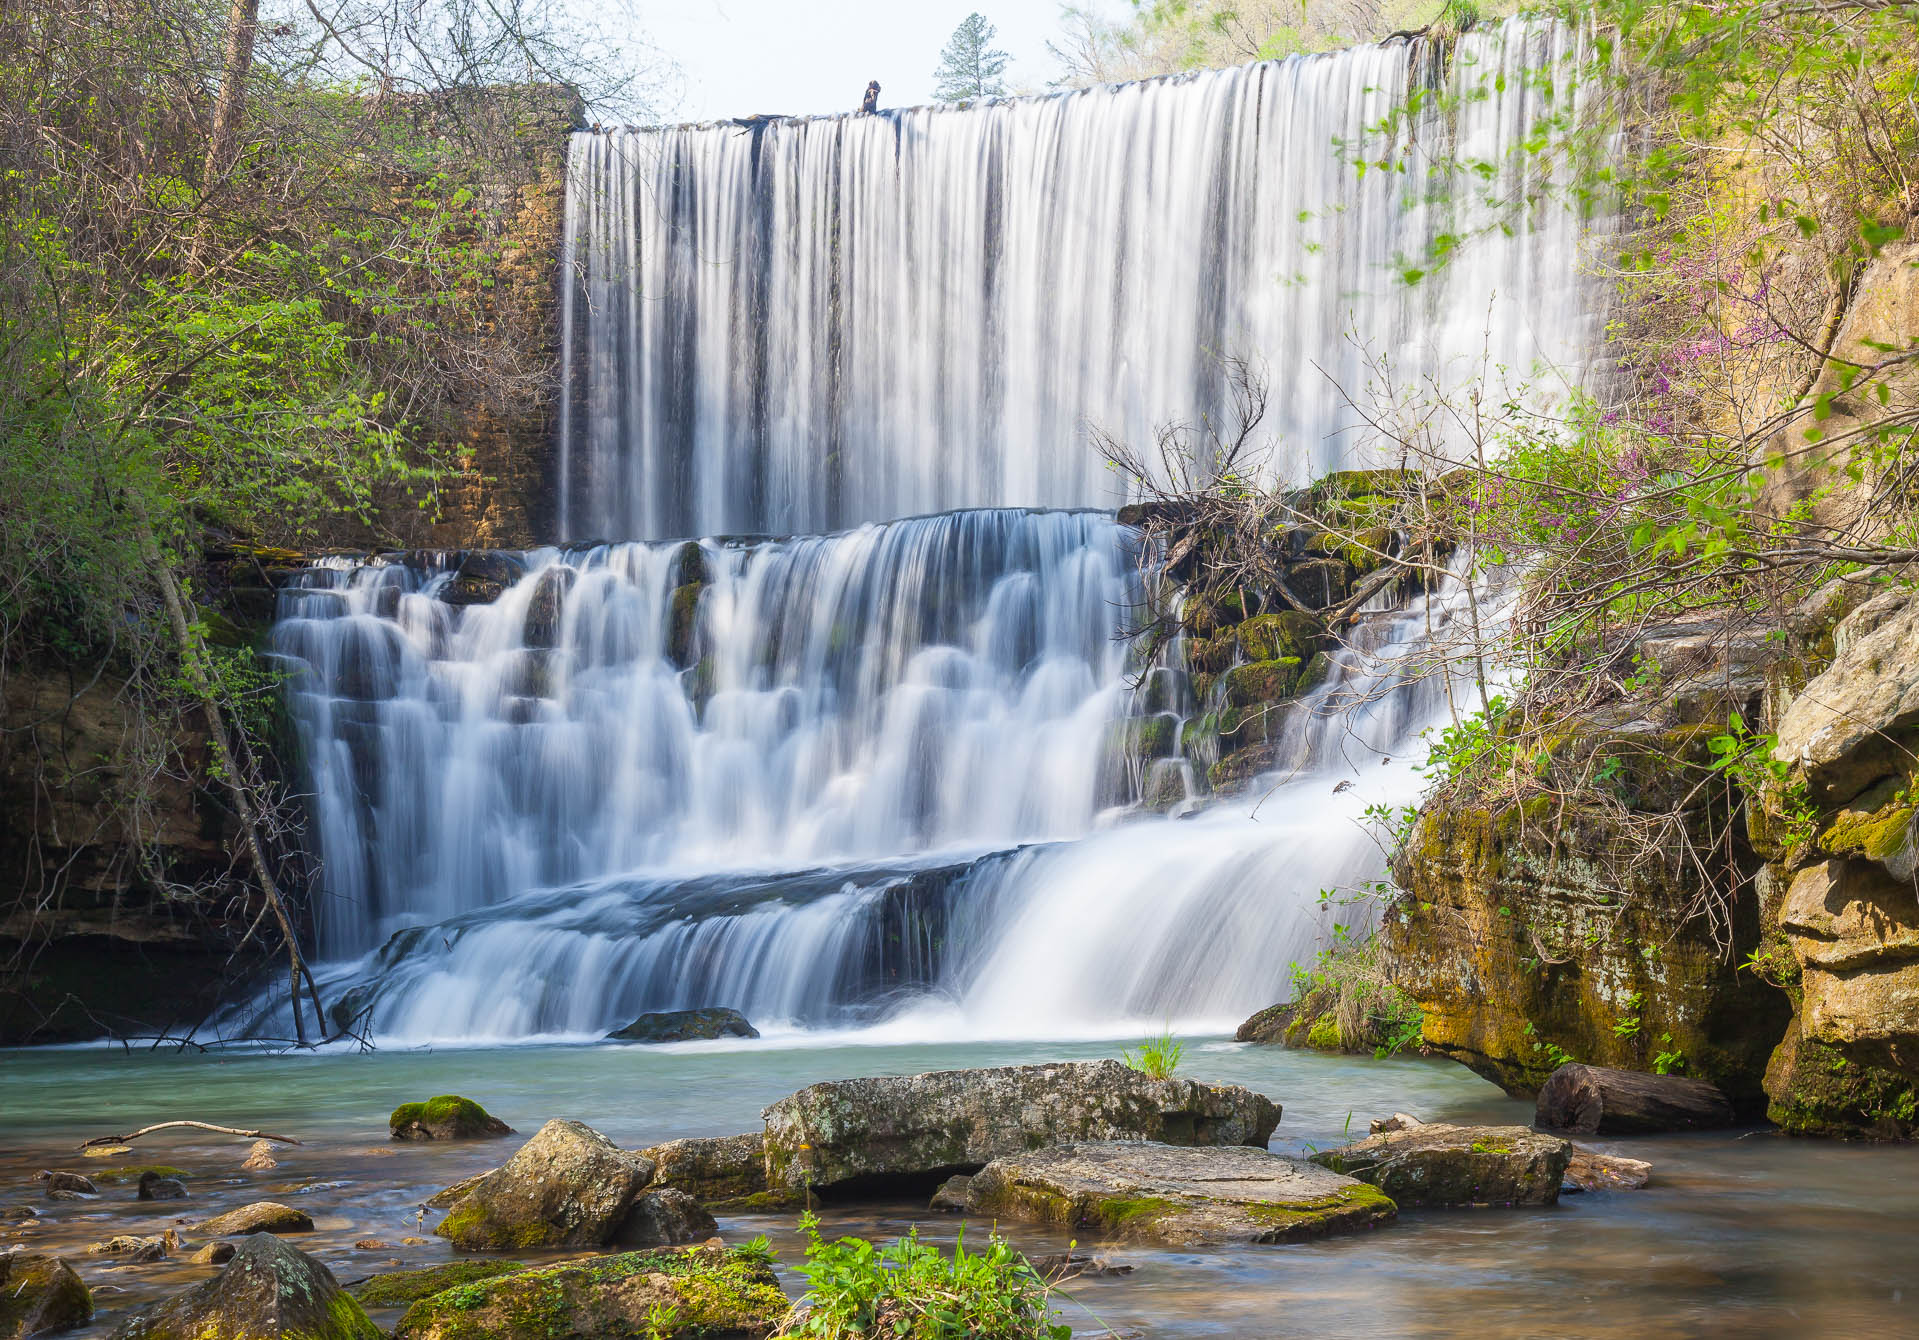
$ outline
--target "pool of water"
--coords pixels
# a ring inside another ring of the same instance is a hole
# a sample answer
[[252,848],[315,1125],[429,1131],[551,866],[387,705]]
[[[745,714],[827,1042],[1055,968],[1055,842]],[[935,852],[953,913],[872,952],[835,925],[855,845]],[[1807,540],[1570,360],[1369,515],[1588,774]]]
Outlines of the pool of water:
[[[296,1203],[315,1215],[317,1232],[297,1240],[346,1280],[450,1257],[417,1207],[432,1190],[497,1163],[514,1142],[412,1147],[387,1143],[385,1116],[397,1103],[447,1091],[475,1097],[525,1135],[553,1116],[581,1119],[626,1146],[753,1129],[765,1104],[818,1079],[1116,1055],[1113,1043],[869,1045],[842,1038],[655,1048],[617,1045],[327,1054],[184,1054],[95,1049],[0,1052],[0,1209],[32,1204],[42,1217],[25,1225],[0,1221],[0,1242],[61,1252],[94,1287],[101,1335],[135,1309],[208,1273],[179,1261],[123,1267],[84,1248],[117,1232],[152,1233],[263,1197]],[[1185,1251],[1080,1245],[1135,1268],[1129,1275],[1077,1280],[1060,1304],[1078,1332],[1187,1336],[1573,1335],[1653,1337],[1732,1333],[1919,1335],[1919,1148],[1813,1143],[1755,1130],[1595,1143],[1654,1162],[1656,1180],[1645,1191],[1576,1196],[1549,1210],[1408,1212],[1393,1227],[1357,1238],[1282,1247]],[[1332,1146],[1396,1109],[1432,1120],[1526,1122],[1531,1109],[1453,1064],[1419,1057],[1378,1062],[1188,1038],[1182,1075],[1255,1087],[1285,1107],[1272,1147],[1285,1154]],[[137,1163],[172,1164],[190,1173],[191,1201],[144,1205],[123,1185],[92,1201],[48,1203],[33,1173]],[[301,1139],[271,1171],[241,1170],[249,1142],[188,1132],[162,1132],[107,1160],[79,1156],[80,1141],[178,1117],[267,1130]],[[962,1222],[908,1203],[828,1211],[827,1230],[890,1237],[917,1223],[928,1239],[950,1244]],[[792,1216],[738,1216],[720,1222],[730,1241],[765,1233],[790,1261],[800,1254]],[[1006,1234],[1030,1254],[1064,1249],[1066,1235],[1011,1225]]]

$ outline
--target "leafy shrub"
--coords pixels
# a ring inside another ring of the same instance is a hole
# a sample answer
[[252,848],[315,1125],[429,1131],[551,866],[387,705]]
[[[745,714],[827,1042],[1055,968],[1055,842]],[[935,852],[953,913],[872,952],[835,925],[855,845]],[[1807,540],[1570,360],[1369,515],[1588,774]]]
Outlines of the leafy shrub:
[[915,1340],[966,1340],[967,1336],[996,1340],[1067,1340],[1071,1332],[1050,1306],[1048,1286],[1023,1256],[995,1234],[984,1253],[967,1253],[962,1234],[950,1258],[918,1239],[916,1229],[884,1248],[853,1236],[827,1241],[818,1234],[818,1218],[809,1212],[799,1222],[809,1238],[805,1263],[797,1267],[810,1284],[803,1304],[780,1334],[821,1337],[889,1336]]

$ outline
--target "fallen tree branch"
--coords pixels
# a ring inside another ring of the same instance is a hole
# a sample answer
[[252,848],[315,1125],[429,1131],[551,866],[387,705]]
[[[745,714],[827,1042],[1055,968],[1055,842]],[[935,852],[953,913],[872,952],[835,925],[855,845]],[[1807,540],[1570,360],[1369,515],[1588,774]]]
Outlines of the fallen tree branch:
[[262,1139],[288,1145],[301,1145],[303,1141],[262,1131],[234,1128],[193,1120],[182,1119],[164,1122],[144,1127],[127,1134],[102,1136],[86,1140],[78,1147],[82,1150],[100,1145],[126,1143],[151,1133],[170,1128],[190,1128],[248,1139]]

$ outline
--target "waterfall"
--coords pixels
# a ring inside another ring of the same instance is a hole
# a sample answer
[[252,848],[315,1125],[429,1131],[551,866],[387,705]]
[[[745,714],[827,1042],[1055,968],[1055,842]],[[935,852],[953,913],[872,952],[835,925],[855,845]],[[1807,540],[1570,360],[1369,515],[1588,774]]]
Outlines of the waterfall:
[[[1515,21],[1469,32],[1448,61],[1425,39],[1059,94],[851,116],[576,134],[570,155],[565,242],[561,529],[568,538],[819,531],[960,507],[1114,507],[1116,483],[1082,441],[1088,423],[1142,444],[1162,422],[1201,422],[1222,404],[1222,356],[1255,358],[1274,385],[1272,478],[1313,476],[1350,461],[1358,398],[1387,361],[1407,386],[1577,369],[1600,325],[1573,264],[1578,220],[1556,208],[1497,218],[1474,191],[1432,200],[1427,170],[1437,149],[1503,166],[1484,193],[1516,198],[1539,168],[1514,151],[1546,108],[1535,73],[1565,61],[1577,37],[1560,27]],[[1463,97],[1451,112],[1428,98],[1407,143],[1374,129],[1436,77]],[[1447,266],[1409,286],[1398,258],[1423,258],[1436,238],[1476,236]],[[1405,150],[1408,171],[1362,170],[1355,163]]]
[[[1088,421],[1141,443],[1164,421],[1202,422],[1222,401],[1221,359],[1253,357],[1269,371],[1279,447],[1263,465],[1270,483],[1355,464],[1355,399],[1380,375],[1501,395],[1580,382],[1603,318],[1579,277],[1577,220],[1556,207],[1496,216],[1480,198],[1429,197],[1419,146],[1444,144],[1497,163],[1551,111],[1521,74],[1567,58],[1566,31],[1517,19],[1464,37],[1448,62],[1421,40],[1053,96],[854,117],[576,135],[572,145],[564,265],[563,544],[522,553],[406,553],[326,560],[283,591],[273,641],[310,781],[319,976],[337,1019],[398,1043],[598,1037],[644,1010],[727,1004],[768,1030],[859,1028],[872,1037],[1060,1036],[1227,1023],[1286,994],[1288,964],[1310,957],[1345,911],[1320,893],[1378,876],[1384,862],[1368,811],[1417,799],[1420,736],[1464,689],[1426,663],[1466,601],[1463,574],[1361,621],[1320,685],[1291,709],[1269,773],[1238,794],[1146,812],[1128,721],[1198,715],[1174,645],[1150,668],[1121,636],[1143,596],[1136,539],[1113,515],[1117,487],[1080,434]],[[1488,93],[1416,119],[1411,171],[1360,171],[1337,156],[1432,79],[1483,80]],[[1397,283],[1392,263],[1446,234],[1471,239],[1425,284]],[[286,1001],[269,993],[220,1021],[227,1031],[284,1033]]]

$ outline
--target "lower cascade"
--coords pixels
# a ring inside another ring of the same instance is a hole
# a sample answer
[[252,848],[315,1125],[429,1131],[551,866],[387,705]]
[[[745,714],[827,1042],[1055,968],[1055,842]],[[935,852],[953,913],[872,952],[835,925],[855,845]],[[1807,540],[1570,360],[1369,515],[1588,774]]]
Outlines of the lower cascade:
[[[942,514],[821,537],[624,544],[512,554],[416,554],[330,560],[284,592],[274,639],[307,758],[322,886],[316,919],[333,1022],[393,1043],[602,1036],[642,1011],[724,1004],[769,1030],[865,1028],[908,1038],[1102,1034],[1170,1020],[1219,1024],[1271,1001],[1339,915],[1320,890],[1369,878],[1382,864],[1365,809],[1410,800],[1419,785],[1401,755],[1444,704],[1445,685],[1415,672],[1419,649],[1460,597],[1448,587],[1362,621],[1322,684],[1293,707],[1271,773],[1238,797],[1153,815],[1138,806],[1139,768],[1116,743],[1124,717],[1195,713],[1179,664],[1139,667],[1122,633],[1142,597],[1133,533],[1103,513],[997,510]],[[267,1031],[283,1005],[254,1004],[226,1020],[228,1029]]]

